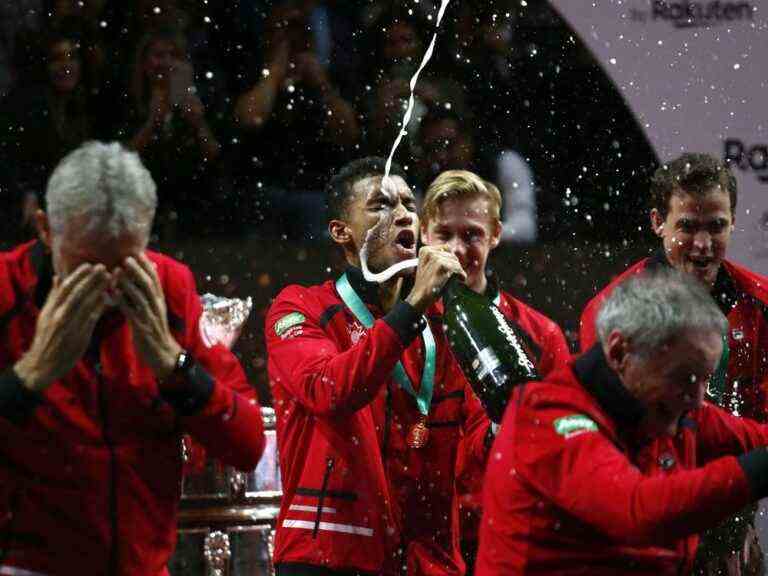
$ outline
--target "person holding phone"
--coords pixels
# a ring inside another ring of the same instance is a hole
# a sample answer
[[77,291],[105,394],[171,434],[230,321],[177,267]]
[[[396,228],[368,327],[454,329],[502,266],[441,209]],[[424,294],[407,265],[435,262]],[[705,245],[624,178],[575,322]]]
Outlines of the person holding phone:
[[[221,176],[220,169],[221,145],[211,121],[216,115],[216,106],[205,108],[200,93],[216,92],[207,86],[196,86],[194,69],[186,55],[185,42],[182,36],[171,28],[150,32],[139,41],[135,51],[133,72],[128,89],[130,99],[123,129],[120,136],[125,139],[131,148],[137,151],[157,182],[160,192],[160,217],[177,217],[184,223],[196,228],[202,214],[206,213]],[[211,83],[216,81],[215,74],[205,74],[201,81]]]

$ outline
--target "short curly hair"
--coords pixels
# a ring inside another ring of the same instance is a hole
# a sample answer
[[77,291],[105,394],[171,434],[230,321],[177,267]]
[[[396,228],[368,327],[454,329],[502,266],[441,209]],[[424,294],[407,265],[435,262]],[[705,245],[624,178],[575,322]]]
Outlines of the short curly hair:
[[[387,160],[381,157],[371,156],[351,161],[334,174],[327,184],[325,189],[326,197],[327,216],[329,221],[335,219],[344,219],[347,209],[353,197],[354,185],[359,181],[372,176],[385,175]],[[400,165],[394,162],[390,166],[390,176],[399,176],[406,181],[407,175]]]
[[712,155],[701,153],[686,153],[663,165],[656,170],[651,180],[650,189],[650,207],[657,209],[664,218],[669,211],[670,199],[673,194],[680,191],[696,196],[704,196],[714,188],[719,188],[729,194],[731,213],[735,213],[737,202],[737,185],[736,180],[728,165]]

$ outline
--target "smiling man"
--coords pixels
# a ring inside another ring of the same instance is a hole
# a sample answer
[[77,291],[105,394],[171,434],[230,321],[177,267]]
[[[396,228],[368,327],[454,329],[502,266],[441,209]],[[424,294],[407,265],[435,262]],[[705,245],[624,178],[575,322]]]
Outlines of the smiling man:
[[675,270],[662,268],[636,275],[614,289],[601,305],[596,322],[600,342],[543,381],[516,388],[491,453],[487,470],[477,572],[479,576],[573,574],[607,575],[627,574],[654,576],[690,574],[699,533],[768,493],[768,428],[703,401],[707,383],[719,362],[728,323],[702,284]]
[[[430,184],[425,197],[421,229],[424,242],[428,245],[446,245],[458,259],[467,275],[467,286],[495,303],[508,320],[514,324],[525,339],[525,346],[540,376],[545,377],[554,369],[566,363],[570,355],[564,335],[556,323],[515,297],[508,291],[503,290],[497,277],[487,270],[487,262],[491,252],[499,245],[502,228],[500,219],[502,198],[498,189],[472,172],[463,170],[450,170],[442,173]],[[461,551],[467,566],[467,573],[472,574],[477,547],[477,538],[481,508],[481,493],[485,459],[474,458],[476,451],[470,446],[461,445],[459,449],[457,470],[458,520]]]
[[[734,217],[737,200],[736,180],[726,165],[710,155],[687,153],[658,169],[652,178],[650,190],[651,207],[650,216],[652,229],[662,242],[663,248],[657,255],[641,260],[620,275],[589,302],[581,316],[580,337],[581,350],[586,352],[596,341],[595,316],[601,304],[617,285],[644,269],[671,266],[698,279],[709,291],[728,320],[729,327],[721,361],[708,389],[709,399],[736,414],[762,421],[767,419],[766,389],[768,375],[768,279],[725,259],[734,224]],[[722,530],[705,539],[699,559],[704,573],[740,574],[738,566],[747,564],[745,540],[755,543],[750,520],[727,523]]]
[[115,143],[90,142],[66,156],[51,175],[46,192],[47,211],[36,213],[40,239],[0,255],[0,450],[0,575],[49,576],[78,573],[124,576],[162,576],[174,547],[182,465],[181,434],[188,433],[214,457],[245,471],[256,467],[265,443],[257,398],[234,355],[222,346],[207,346],[198,330],[202,309],[191,271],[182,264],[146,248],[157,202],[154,182],[136,154]]

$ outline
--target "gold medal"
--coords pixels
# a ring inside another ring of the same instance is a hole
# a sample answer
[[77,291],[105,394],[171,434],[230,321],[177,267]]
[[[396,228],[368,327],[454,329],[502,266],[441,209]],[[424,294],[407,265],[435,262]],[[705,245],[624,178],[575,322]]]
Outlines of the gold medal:
[[427,444],[429,437],[429,430],[426,424],[426,416],[421,416],[418,422],[412,426],[409,432],[407,442],[409,447],[416,449],[423,448]]

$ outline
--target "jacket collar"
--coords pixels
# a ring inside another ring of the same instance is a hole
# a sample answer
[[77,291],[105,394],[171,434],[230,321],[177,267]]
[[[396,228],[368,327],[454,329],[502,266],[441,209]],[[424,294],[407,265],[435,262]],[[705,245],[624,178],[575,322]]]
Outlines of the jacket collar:
[[500,280],[493,269],[487,268],[486,271],[486,288],[484,294],[488,299],[493,300],[496,296],[500,294],[502,289]]
[[42,308],[52,287],[54,273],[53,272],[52,257],[47,251],[43,242],[37,241],[30,250],[29,255],[30,263],[36,279],[36,283],[33,296],[33,300],[38,309]]
[[614,422],[619,430],[634,431],[641,421],[645,414],[645,407],[641,402],[631,395],[629,391],[625,388],[615,371],[610,368],[603,353],[602,346],[598,343],[574,361],[573,370],[576,377],[582,386],[598,403],[603,410]]

